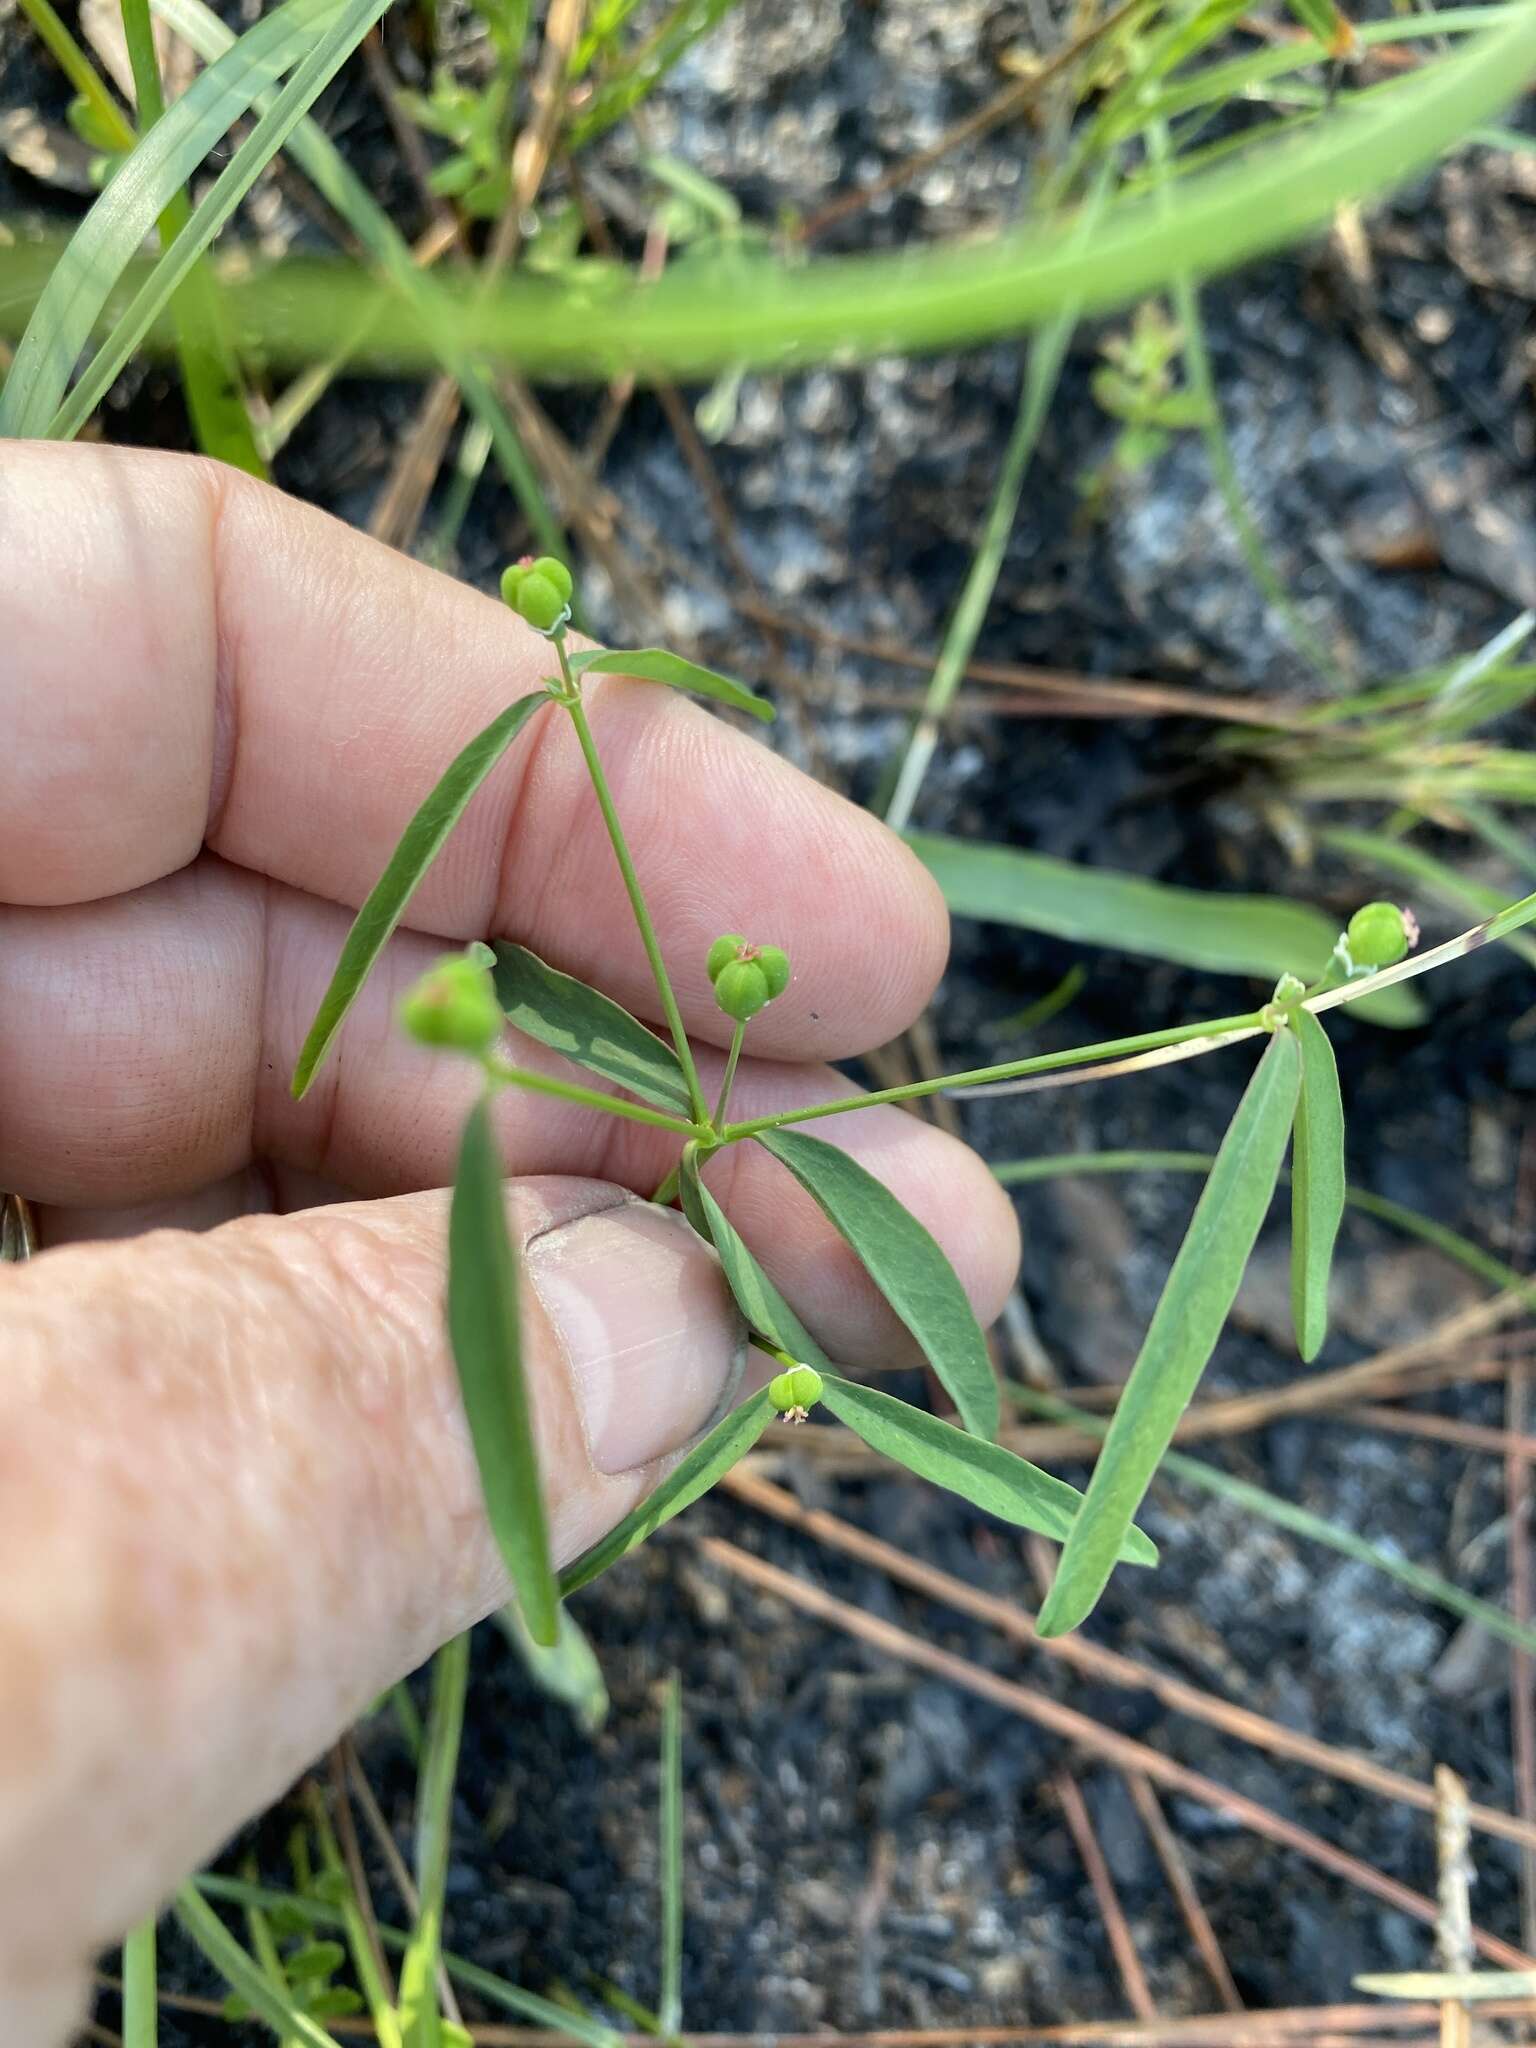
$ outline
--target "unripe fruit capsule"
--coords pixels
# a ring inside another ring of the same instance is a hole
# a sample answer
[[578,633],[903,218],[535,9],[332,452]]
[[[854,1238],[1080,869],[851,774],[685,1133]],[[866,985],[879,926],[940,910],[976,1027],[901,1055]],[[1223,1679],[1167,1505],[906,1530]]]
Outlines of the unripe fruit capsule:
[[777,998],[789,984],[791,971],[788,956],[781,948],[774,946],[763,946],[756,949],[756,963],[763,973],[767,982],[770,999]]
[[1345,938],[1352,964],[1360,968],[1379,969],[1394,965],[1405,957],[1418,938],[1418,926],[1411,914],[1388,902],[1377,901],[1365,905],[1353,915],[1346,930]]
[[726,934],[717,939],[710,948],[707,957],[707,971],[712,984],[716,982],[722,970],[737,959],[747,943],[744,937],[738,934]]
[[770,1383],[768,1391],[771,1405],[781,1414],[806,1411],[820,1400],[822,1392],[821,1375],[808,1365],[796,1365],[775,1377]]
[[492,1049],[500,1037],[505,1021],[489,972],[477,962],[463,956],[450,956],[427,974],[403,997],[399,1009],[399,1019],[407,1034],[420,1044],[456,1050],[481,1058]]
[[767,978],[757,961],[735,960],[723,966],[715,979],[714,985],[717,1004],[726,1015],[743,1024],[754,1016],[772,999]]
[[568,604],[554,583],[531,568],[516,588],[513,600],[514,609],[527,623],[548,634],[561,624],[568,612]]
[[540,576],[554,586],[564,603],[570,603],[573,590],[573,579],[570,571],[561,560],[549,556],[541,556],[531,564],[531,572]]

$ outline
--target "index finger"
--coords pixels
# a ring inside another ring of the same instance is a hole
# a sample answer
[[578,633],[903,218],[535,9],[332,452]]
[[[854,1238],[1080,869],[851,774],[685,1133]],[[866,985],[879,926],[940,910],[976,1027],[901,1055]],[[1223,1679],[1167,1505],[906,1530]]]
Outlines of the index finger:
[[[193,459],[107,448],[13,443],[0,447],[0,535],[8,565],[0,606],[0,717],[12,740],[0,757],[0,901],[49,906],[115,894],[182,868],[203,844],[246,867],[352,907],[366,895],[413,811],[464,741],[549,672],[549,647],[499,604],[250,479]],[[943,966],[948,926],[936,887],[906,849],[878,823],[674,692],[618,678],[587,685],[592,722],[686,1020],[708,1037],[727,1036],[704,973],[708,945],[724,929],[785,946],[795,962],[792,986],[753,1026],[758,1051],[795,1057],[842,1057],[895,1034],[922,1008]],[[477,796],[412,905],[410,924],[443,937],[513,936],[641,1011],[655,1012],[650,975],[573,732],[555,710],[541,712]]]

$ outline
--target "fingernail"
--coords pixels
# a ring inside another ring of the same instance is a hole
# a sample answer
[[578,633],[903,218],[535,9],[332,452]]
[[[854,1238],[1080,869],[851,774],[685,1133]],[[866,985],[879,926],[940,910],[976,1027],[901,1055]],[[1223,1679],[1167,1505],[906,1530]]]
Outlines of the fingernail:
[[677,1212],[636,1201],[557,1225],[534,1238],[525,1249],[528,1275],[566,1357],[594,1467],[605,1474],[625,1472],[684,1445],[725,1410],[741,1381],[747,1353],[746,1330],[714,1255]]

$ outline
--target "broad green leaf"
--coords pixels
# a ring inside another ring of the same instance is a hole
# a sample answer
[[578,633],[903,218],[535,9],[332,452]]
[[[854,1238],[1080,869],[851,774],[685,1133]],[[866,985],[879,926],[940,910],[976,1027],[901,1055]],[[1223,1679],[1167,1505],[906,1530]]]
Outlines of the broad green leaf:
[[521,945],[496,943],[494,974],[497,995],[511,1025],[585,1068],[625,1088],[653,1107],[689,1115],[691,1110],[687,1087],[674,1050],[613,1000],[574,977],[552,967]]
[[41,437],[48,433],[75,364],[117,283],[185,182],[261,92],[301,60],[342,11],[343,0],[288,0],[249,28],[219,61],[201,73],[129,154],[69,240],[39,298],[0,394],[0,436]]
[[[1063,1543],[1068,1538],[1084,1496],[1068,1483],[1046,1473],[998,1444],[988,1442],[884,1393],[824,1371],[822,1399],[835,1416],[876,1451],[999,1518]],[[1120,1561],[1152,1567],[1159,1560],[1155,1545],[1139,1529],[1128,1527],[1117,1552]]]
[[1344,1117],[1333,1050],[1323,1026],[1304,1007],[1294,1013],[1294,1025],[1301,1056],[1301,1085],[1294,1127],[1292,1171],[1292,1314],[1298,1345],[1303,1361],[1312,1362],[1327,1334],[1329,1282],[1334,1246],[1345,1203]]
[[84,425],[209,246],[292,131],[389,5],[391,0],[341,0],[335,12],[243,140],[170,247],[152,269],[108,334],[100,341],[74,389],[62,403],[47,429],[51,438],[70,439]]
[[450,1212],[447,1298],[449,1334],[491,1528],[515,1586],[531,1636],[547,1648],[558,1640],[558,1595],[552,1575],[540,1477],[522,1361],[516,1262],[506,1225],[499,1154],[486,1104],[479,1102],[466,1122]]
[[655,1530],[702,1496],[753,1447],[774,1415],[765,1387],[735,1408],[678,1463],[647,1499],[603,1538],[562,1572],[559,1589],[564,1597],[591,1581],[653,1534]]
[[953,1400],[968,1431],[990,1440],[997,1436],[1000,1408],[997,1384],[984,1337],[959,1280],[932,1236],[875,1177],[840,1149],[798,1132],[782,1129],[758,1133],[758,1141],[785,1165],[812,1196],[863,1263],[873,1281],[916,1340]]
[[296,1099],[306,1092],[343,1019],[405,911],[409,900],[473,796],[532,713],[551,699],[537,691],[515,702],[464,747],[408,824],[378,883],[364,902],[350,930],[331,981],[299,1055],[291,1085]]
[[300,2009],[265,1975],[238,1940],[232,1935],[190,1881],[179,1888],[174,1899],[174,1912],[184,1931],[240,1999],[285,2043],[294,2044],[294,2048],[339,2048],[333,2037]]
[[685,1153],[681,1174],[682,1190],[692,1221],[717,1249],[728,1284],[750,1329],[768,1338],[800,1363],[828,1366],[826,1355],[767,1276],[705,1184],[692,1157]]
[[[951,912],[1092,945],[1153,957],[1209,972],[1259,977],[1272,983],[1287,971],[1309,981],[1323,972],[1338,936],[1339,924],[1311,906],[1279,898],[1208,892],[1161,884],[1136,875],[1077,864],[1012,848],[912,832],[907,840],[938,881]],[[1411,992],[1394,988],[1364,999],[1357,1008],[1378,1023],[1407,1026],[1421,1021],[1424,1008]]]
[[533,1642],[516,1602],[507,1604],[495,1617],[521,1658],[529,1675],[544,1693],[567,1707],[585,1734],[596,1735],[608,1717],[610,1701],[600,1661],[574,1615],[563,1604],[559,1611],[559,1639],[552,1649]]
[[740,683],[662,649],[643,649],[639,650],[600,650],[572,655],[571,666],[575,674],[612,673],[638,678],[717,700],[766,722],[775,717],[773,706]]
[[1275,1032],[1228,1128],[1122,1395],[1038,1623],[1041,1635],[1052,1636],[1072,1630],[1090,1613],[1112,1571],[1120,1544],[1213,1351],[1273,1195],[1294,1117],[1301,1078],[1301,1056],[1292,1031]]

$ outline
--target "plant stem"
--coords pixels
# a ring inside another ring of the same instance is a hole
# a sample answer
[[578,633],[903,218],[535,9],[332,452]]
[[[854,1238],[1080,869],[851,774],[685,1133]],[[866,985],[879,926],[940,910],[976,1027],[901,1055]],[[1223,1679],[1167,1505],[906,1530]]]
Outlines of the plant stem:
[[696,1124],[708,1123],[708,1110],[683,1021],[595,743],[576,679],[572,674],[562,637],[554,642],[565,687],[561,700],[571,717],[630,902],[635,921],[653,973],[656,989],[685,1079]]
[[745,1021],[738,1021],[735,1027],[718,1099],[711,1121],[716,1132],[724,1130],[724,1121],[743,1044],[746,1026]]
[[495,1083],[573,1102],[613,1115],[667,1130],[686,1137],[710,1136],[706,1113],[699,1124],[574,1083],[565,1082],[492,1059],[487,1062],[487,1074]]
[[680,1185],[680,1168],[674,1166],[658,1186],[650,1198],[651,1203],[662,1206],[670,1206],[675,1200],[678,1194]]
[[123,1944],[122,1958],[123,2048],[156,2048],[158,2037],[158,2005],[155,1919],[152,1914],[130,1931]]
[[114,134],[123,150],[131,150],[137,138],[133,127],[121,110],[89,59],[48,0],[20,0],[22,12],[79,95],[87,101],[108,131]]
[[1139,1052],[1207,1036],[1219,1039],[1226,1033],[1248,1033],[1264,1027],[1260,1011],[1178,1027],[940,1077],[773,1114],[726,1127],[719,1135],[723,1143],[733,1143],[763,1131],[885,1103],[900,1102],[941,1092],[1014,1079],[1027,1074]]

